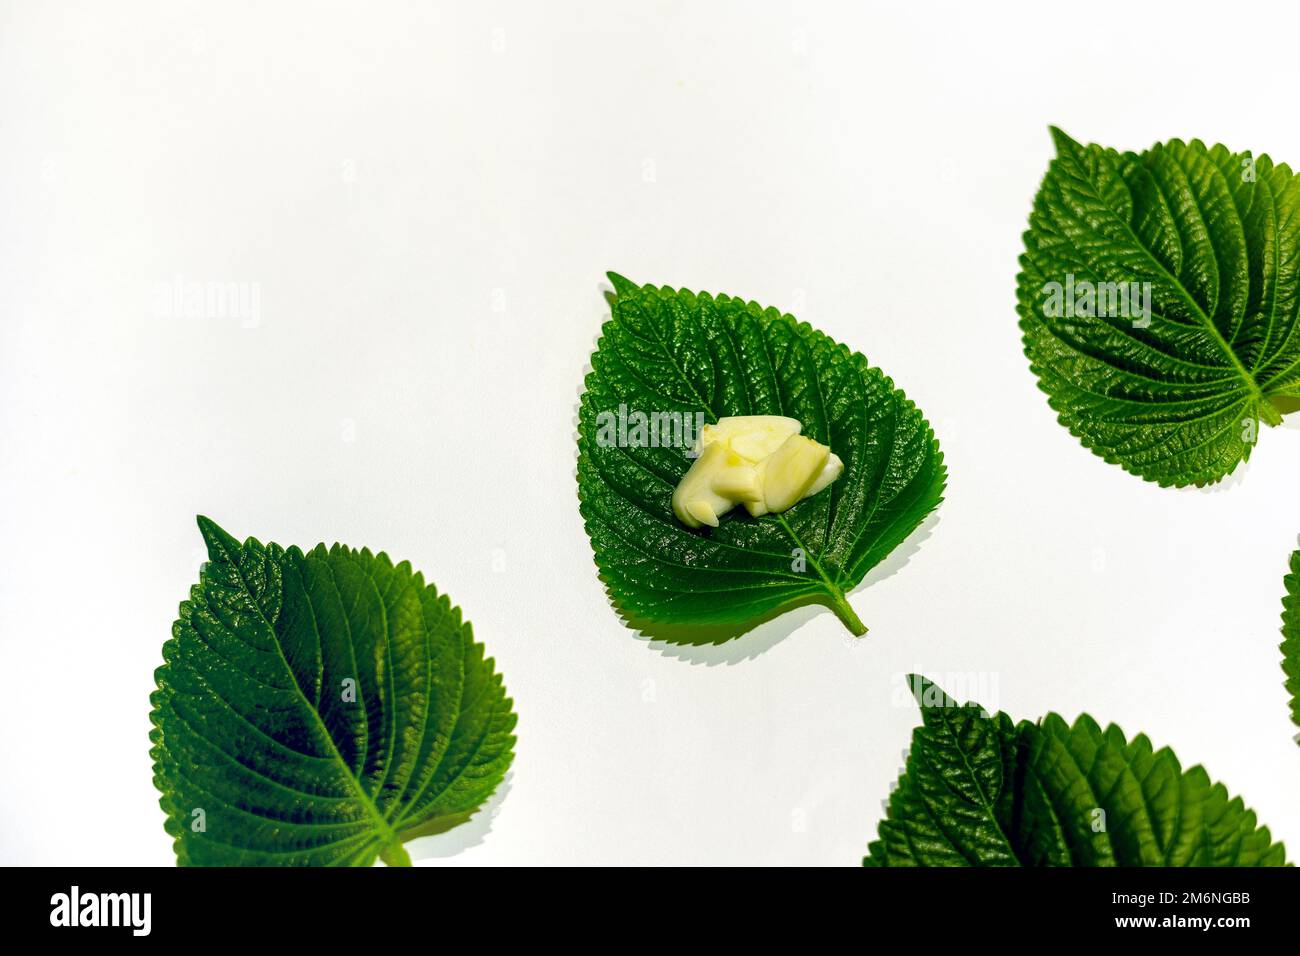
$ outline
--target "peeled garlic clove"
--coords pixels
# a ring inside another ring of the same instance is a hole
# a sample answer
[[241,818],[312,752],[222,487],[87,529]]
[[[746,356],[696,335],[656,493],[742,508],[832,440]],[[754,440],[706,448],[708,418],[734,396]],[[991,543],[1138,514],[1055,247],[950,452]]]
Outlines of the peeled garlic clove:
[[696,528],[704,524],[717,527],[717,518],[735,506],[734,501],[717,493],[712,485],[718,471],[725,467],[728,450],[723,444],[712,444],[706,446],[674,490],[672,498],[672,508],[677,518],[688,527]]
[[829,448],[802,435],[791,435],[764,463],[763,485],[765,502],[769,511],[780,512],[789,509],[804,496],[825,467],[829,456]]
[[717,514],[710,502],[702,499],[685,503],[685,511],[698,523],[693,526],[707,525],[713,527],[718,527],[719,521]]
[[821,472],[805,493],[805,497],[810,497],[816,494],[836,480],[843,471],[843,462],[835,453],[831,452]]
[[757,415],[723,417],[715,424],[708,424],[702,428],[697,444],[697,451],[712,443],[729,443],[733,451],[755,464],[774,452],[789,436],[801,433],[802,426],[799,420],[783,416]]
[[736,453],[753,462],[760,462],[768,457],[789,437],[800,433],[801,425],[796,420],[775,416],[750,416],[743,420],[747,421],[760,420],[754,427],[739,432],[731,438],[731,447]]
[[732,451],[728,451],[722,463],[715,470],[711,487],[714,492],[731,500],[743,500],[762,496],[762,488],[756,467]]
[[801,422],[790,417],[762,416],[730,416],[702,428],[696,444],[698,456],[674,491],[671,505],[680,522],[690,527],[718,526],[720,517],[740,503],[754,517],[789,509],[802,498],[822,490],[842,474],[844,463],[825,446],[801,435]]
[[764,458],[755,468],[760,490],[759,494],[743,501],[744,506],[751,516],[758,517],[768,513],[768,509],[762,489],[764,484],[768,459]]

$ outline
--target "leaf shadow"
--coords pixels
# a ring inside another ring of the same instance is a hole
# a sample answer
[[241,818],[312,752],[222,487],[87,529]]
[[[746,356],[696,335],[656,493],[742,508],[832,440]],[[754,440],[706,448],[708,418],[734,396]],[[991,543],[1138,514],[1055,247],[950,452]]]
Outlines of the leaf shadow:
[[1216,482],[1200,485],[1188,485],[1174,490],[1189,494],[1212,495],[1221,494],[1240,486],[1244,485],[1251,463],[1250,459],[1237,463],[1230,474]]
[[832,611],[813,598],[767,612],[762,618],[739,627],[685,627],[634,622],[620,611],[625,623],[635,631],[634,638],[647,644],[663,656],[705,666],[730,665],[756,658],[766,652],[824,611],[833,615]]
[[479,809],[468,814],[459,814],[435,818],[412,832],[406,848],[412,860],[444,859],[458,855],[469,848],[482,844],[491,830],[493,821],[512,786],[513,770],[506,774],[501,784]]
[[921,522],[887,557],[868,572],[859,583],[847,596],[852,597],[860,592],[893,576],[909,563],[911,559],[920,549],[921,544],[929,538],[941,520],[941,505],[937,505]]
[[[1216,482],[1199,486],[1193,485],[1177,489],[1186,493],[1219,494],[1244,484],[1252,463],[1250,458],[1238,463],[1228,475]],[[1271,400],[1273,404],[1283,416],[1281,422],[1269,430],[1288,431],[1300,431],[1300,415],[1293,414],[1300,410],[1300,397],[1282,396],[1274,396]]]

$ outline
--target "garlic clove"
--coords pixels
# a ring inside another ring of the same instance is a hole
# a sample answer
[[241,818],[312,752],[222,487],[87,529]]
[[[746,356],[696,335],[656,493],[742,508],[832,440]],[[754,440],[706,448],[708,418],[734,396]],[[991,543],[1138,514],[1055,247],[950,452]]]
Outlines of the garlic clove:
[[831,451],[821,472],[805,493],[804,497],[810,497],[818,493],[837,479],[842,472],[844,467],[843,461]]
[[706,425],[702,428],[697,444],[697,452],[710,443],[729,443],[733,451],[753,463],[758,463],[772,453],[789,437],[801,432],[802,425],[798,420],[783,416],[757,415],[723,417],[715,424]]
[[780,512],[789,509],[804,496],[825,467],[830,451],[828,447],[801,435],[791,435],[764,463],[763,485],[765,502],[769,511]]
[[719,521],[717,514],[711,503],[705,500],[697,500],[686,503],[685,509],[690,516],[698,523],[694,526],[707,525],[713,527],[718,527]]
[[728,450],[723,444],[712,444],[705,447],[676,487],[672,497],[672,508],[677,518],[689,527],[696,528],[705,523],[716,527],[718,517],[734,507],[734,501],[719,494],[713,489],[713,483],[718,471],[725,466]]

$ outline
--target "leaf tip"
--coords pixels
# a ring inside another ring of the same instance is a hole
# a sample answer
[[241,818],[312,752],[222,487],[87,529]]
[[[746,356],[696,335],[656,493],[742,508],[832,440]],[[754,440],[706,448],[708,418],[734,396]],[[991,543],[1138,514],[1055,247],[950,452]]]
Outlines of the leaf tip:
[[637,287],[635,283],[620,274],[613,271],[607,271],[606,275],[613,286],[617,294],[622,295],[634,291]]
[[1080,148],[1080,144],[1067,134],[1059,127],[1053,124],[1049,126],[1049,131],[1058,154]]
[[237,551],[240,545],[234,538],[211,519],[204,515],[196,515],[196,521],[203,538],[208,547],[209,555],[213,560],[217,559],[221,552]]
[[928,690],[935,686],[932,681],[928,680],[924,675],[916,674],[908,674],[906,678],[909,688],[920,706],[924,709]]

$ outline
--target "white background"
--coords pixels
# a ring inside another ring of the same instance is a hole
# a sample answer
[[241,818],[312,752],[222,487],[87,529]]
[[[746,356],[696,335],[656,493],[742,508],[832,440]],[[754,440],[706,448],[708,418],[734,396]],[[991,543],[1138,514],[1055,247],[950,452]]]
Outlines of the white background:
[[[982,682],[983,702],[1022,717],[1089,712],[1204,765],[1300,852],[1300,763],[1278,661],[1281,580],[1300,525],[1300,434],[1287,426],[1264,433],[1252,463],[1217,492],[1160,490],[1101,462],[1056,424],[1022,357],[1013,300],[1021,231],[1051,153],[1047,124],[1120,149],[1192,135],[1300,163],[1294,5],[1031,4],[997,13],[984,4],[641,3],[607,4],[5,4],[0,11],[0,709],[0,862],[167,865],[174,860],[150,777],[148,699],[162,644],[202,558],[194,514],[206,513],[237,535],[304,545],[338,540],[408,559],[462,606],[503,673],[519,714],[517,755],[507,788],[472,825],[412,847],[431,863],[853,864],[862,857],[918,716],[899,685],[909,670]],[[933,421],[950,467],[950,489],[927,538],[851,596],[871,634],[854,642],[828,610],[798,611],[720,649],[689,652],[647,642],[618,622],[597,579],[575,500],[574,406],[605,307],[606,269],[637,279],[741,295],[787,309],[868,356],[900,384]],[[167,315],[156,289],[176,281],[245,283],[260,294],[257,322]]]

